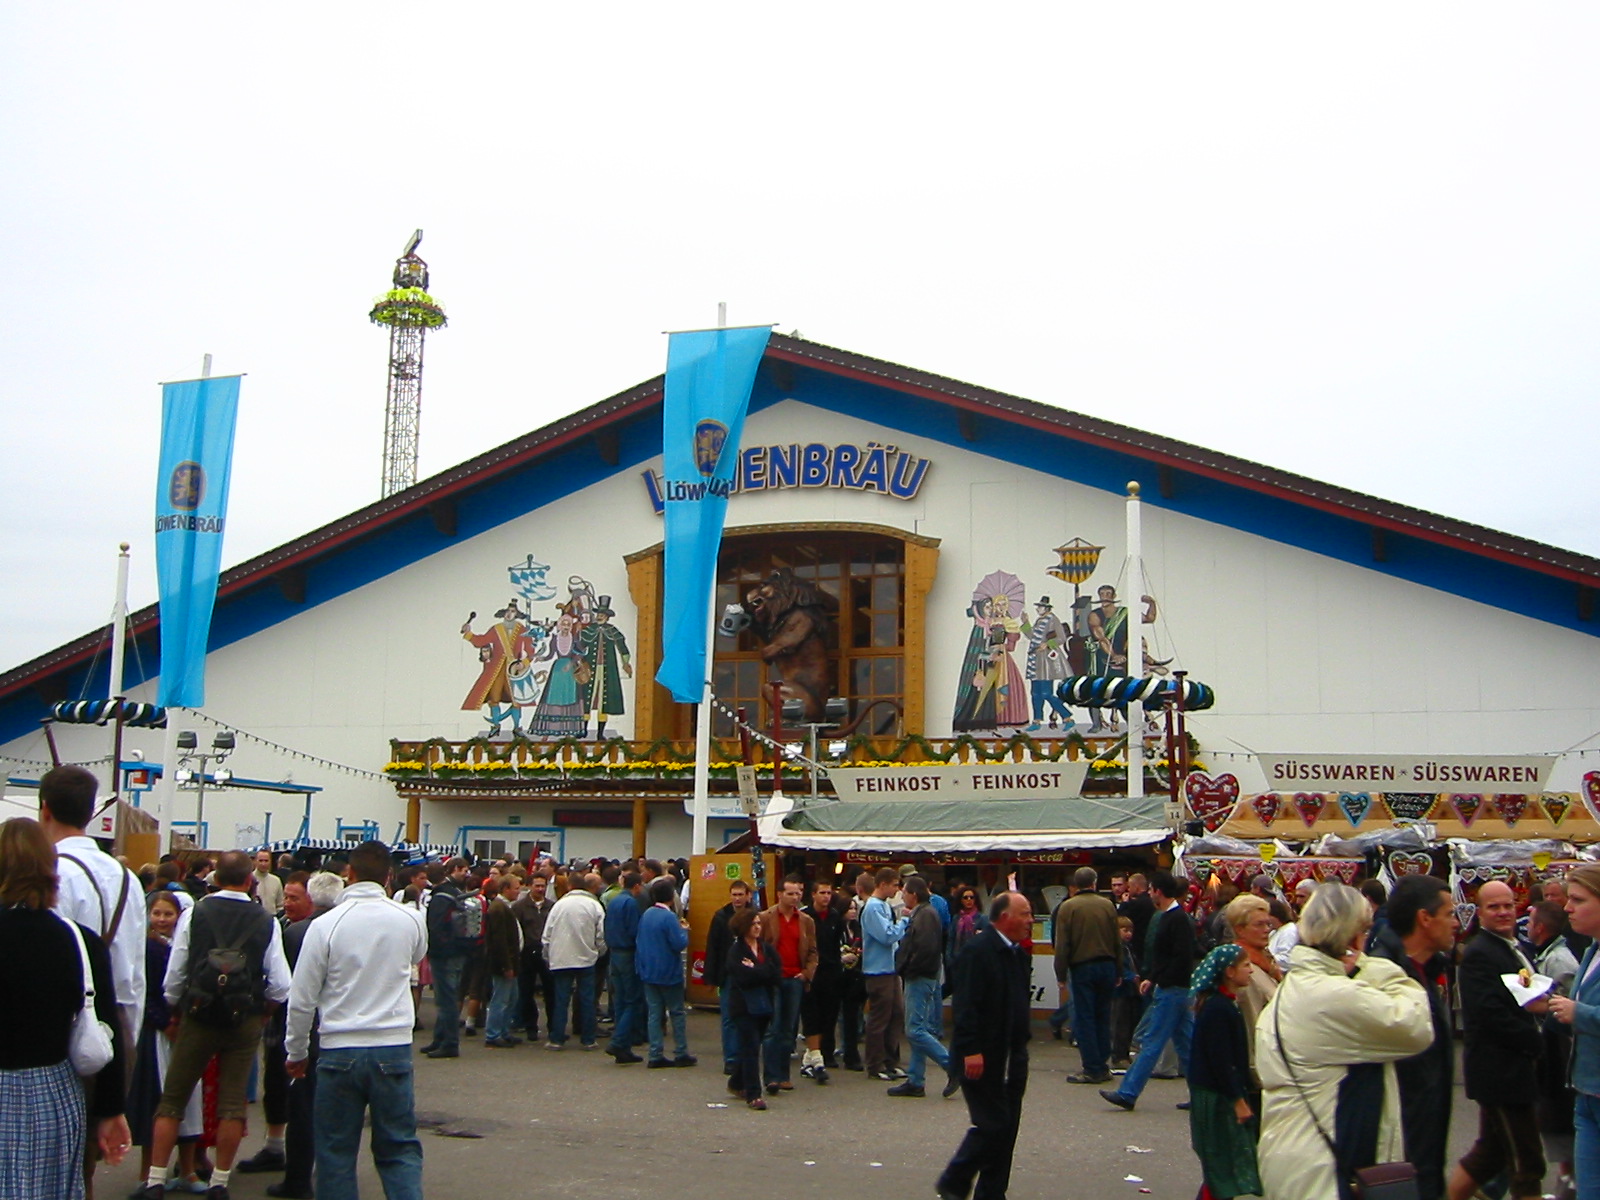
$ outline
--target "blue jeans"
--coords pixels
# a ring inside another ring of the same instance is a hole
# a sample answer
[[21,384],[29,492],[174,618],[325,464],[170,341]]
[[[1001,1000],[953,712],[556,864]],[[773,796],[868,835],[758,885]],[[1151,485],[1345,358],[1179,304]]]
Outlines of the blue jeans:
[[430,962],[434,983],[434,993],[437,1018],[432,1040],[437,1048],[445,1050],[459,1050],[460,995],[462,978],[466,960],[465,956],[431,957]]
[[1069,711],[1058,697],[1055,690],[1057,681],[1046,679],[1036,679],[1031,681],[1032,718],[1035,726],[1043,720],[1045,703],[1048,703],[1056,715],[1062,719],[1066,726],[1071,727],[1074,723]]
[[416,1135],[411,1046],[407,1044],[381,1047],[320,1048],[314,1106],[315,1186],[320,1200],[357,1200],[356,1162],[365,1114],[370,1113],[371,1152],[387,1200],[422,1200],[422,1147]]
[[635,951],[631,949],[612,949],[610,956],[610,983],[613,1011],[615,1021],[608,1049],[613,1052],[631,1052],[632,1048],[644,1040],[644,1023],[645,1019],[643,986],[635,970]]
[[721,1027],[721,1041],[724,1069],[736,1069],[739,1061],[740,1035],[736,1022],[730,1012],[731,986],[725,985],[719,988],[719,1003]]
[[485,1039],[504,1039],[510,1036],[511,1026],[520,1013],[520,988],[515,976],[509,979],[502,975],[496,975],[492,982],[492,992],[484,1029]]
[[551,970],[555,991],[555,1008],[549,1019],[549,1042],[561,1045],[566,1043],[573,990],[576,986],[580,1013],[580,1040],[585,1045],[595,1044],[597,1037],[596,980],[594,966]]
[[1600,1200],[1600,1099],[1582,1092],[1577,1092],[1574,1112],[1576,1139],[1574,1168],[1576,1176],[1578,1200]]
[[907,1082],[917,1088],[925,1085],[925,1060],[932,1059],[942,1070],[949,1071],[949,1056],[941,1041],[943,1018],[940,981],[937,977],[907,977],[904,982],[906,1036],[911,1048],[907,1069]]
[[798,1030],[800,1005],[804,992],[805,980],[798,977],[782,979],[774,989],[774,1012],[764,1041],[763,1068],[764,1082],[768,1084],[787,1082],[790,1078],[790,1060]]
[[1193,1023],[1193,1015],[1187,987],[1155,987],[1154,996],[1141,1027],[1141,1048],[1116,1093],[1122,1097],[1135,1101],[1141,1093],[1169,1041],[1175,1045],[1182,1070],[1187,1074]]
[[688,1057],[688,1049],[684,1000],[685,986],[681,983],[665,984],[642,983],[648,1014],[649,1057],[653,1061],[665,1058],[665,1019],[670,1018],[676,1056]]
[[1110,960],[1077,964],[1070,968],[1071,991],[1075,1015],[1073,1026],[1085,1074],[1105,1074],[1109,1070],[1111,998],[1116,985],[1116,964]]

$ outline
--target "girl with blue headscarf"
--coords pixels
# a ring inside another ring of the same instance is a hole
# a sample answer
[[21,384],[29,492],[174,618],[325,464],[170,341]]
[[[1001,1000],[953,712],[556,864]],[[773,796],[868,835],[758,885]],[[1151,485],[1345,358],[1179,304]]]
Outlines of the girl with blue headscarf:
[[1191,980],[1191,997],[1196,1010],[1189,1067],[1191,1144],[1201,1162],[1204,1180],[1196,1200],[1229,1200],[1234,1196],[1262,1193],[1255,1153],[1258,1119],[1249,1102],[1252,1084],[1245,1022],[1234,997],[1248,985],[1251,965],[1243,947],[1232,942],[1214,948],[1195,970]]

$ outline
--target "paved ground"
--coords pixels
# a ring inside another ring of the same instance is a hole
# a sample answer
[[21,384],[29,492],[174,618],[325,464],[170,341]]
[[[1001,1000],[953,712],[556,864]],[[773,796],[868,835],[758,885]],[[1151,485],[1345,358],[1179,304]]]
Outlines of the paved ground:
[[[468,1039],[459,1060],[418,1060],[418,1112],[481,1132],[481,1139],[422,1133],[429,1197],[495,1193],[599,1197],[609,1200],[745,1197],[771,1184],[800,1195],[932,1197],[934,1179],[966,1129],[965,1107],[960,1098],[890,1099],[883,1083],[841,1070],[825,1088],[797,1077],[795,1091],[777,1096],[766,1113],[752,1112],[726,1093],[720,1068],[715,1015],[690,1014],[690,1047],[703,1061],[696,1068],[649,1071],[642,1065],[619,1067],[601,1052],[580,1053],[575,1039],[559,1054],[531,1046],[499,1051]],[[1116,1111],[1099,1099],[1094,1088],[1064,1082],[1080,1065],[1076,1050],[1050,1039],[1038,1022],[1028,1097],[1010,1194],[1016,1200],[1156,1197],[1189,1200],[1199,1188],[1198,1168],[1188,1143],[1187,1115],[1174,1109],[1187,1092],[1182,1081],[1151,1081],[1135,1113]],[[123,1198],[137,1186],[137,1162],[98,1174],[98,1200]],[[1453,1149],[1460,1153],[1474,1136],[1476,1112],[1456,1091]],[[259,1197],[276,1176],[235,1176],[231,1191],[241,1200]],[[245,1153],[253,1153],[263,1136],[258,1106],[252,1106]],[[369,1161],[362,1173],[363,1196],[382,1197]]]

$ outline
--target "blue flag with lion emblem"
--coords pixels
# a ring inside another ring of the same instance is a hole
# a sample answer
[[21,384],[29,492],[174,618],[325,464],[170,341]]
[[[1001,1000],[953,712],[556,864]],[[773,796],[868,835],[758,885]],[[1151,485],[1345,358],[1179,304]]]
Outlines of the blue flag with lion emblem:
[[707,677],[707,633],[713,581],[728,499],[739,458],[742,429],[755,376],[771,332],[768,326],[671,333],[666,371],[663,427],[665,551],[663,657],[655,679],[680,703],[700,703]]
[[240,377],[230,376],[163,384],[162,437],[156,503],[156,561],[159,587],[161,659],[157,703],[164,706],[199,707],[204,704],[204,673],[207,644],[220,566]]

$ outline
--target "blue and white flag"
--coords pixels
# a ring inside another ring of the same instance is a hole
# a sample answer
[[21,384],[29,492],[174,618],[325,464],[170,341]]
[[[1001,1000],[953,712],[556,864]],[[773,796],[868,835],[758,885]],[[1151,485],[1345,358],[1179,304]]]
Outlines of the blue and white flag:
[[207,645],[220,567],[240,377],[230,376],[163,384],[162,439],[156,501],[156,552],[160,609],[161,660],[157,704],[198,708],[204,704],[204,673]]
[[707,674],[707,639],[712,589],[728,498],[739,459],[742,429],[756,373],[770,335],[768,326],[671,333],[665,384],[663,432],[665,551],[663,658],[655,679],[680,703],[701,703]]

